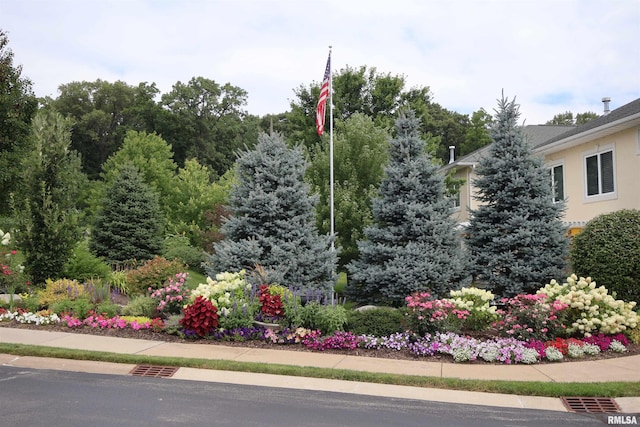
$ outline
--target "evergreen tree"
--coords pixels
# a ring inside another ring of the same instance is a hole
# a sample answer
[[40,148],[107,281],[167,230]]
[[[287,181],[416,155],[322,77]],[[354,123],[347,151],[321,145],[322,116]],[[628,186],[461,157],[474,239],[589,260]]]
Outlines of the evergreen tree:
[[507,297],[523,292],[530,293],[554,278],[559,278],[565,266],[567,253],[567,241],[564,227],[560,219],[563,212],[563,204],[553,202],[551,183],[542,159],[534,155],[523,137],[521,129],[517,124],[519,113],[515,100],[510,102],[502,97],[491,132],[494,143],[488,155],[480,161],[474,186],[479,192],[480,207],[474,211],[466,234],[468,249],[474,262],[474,272],[478,279],[486,283],[494,293]]
[[102,177],[106,186],[110,185],[114,177],[124,165],[129,164],[134,165],[143,178],[143,182],[158,194],[160,205],[165,214],[172,208],[170,204],[172,194],[175,190],[174,177],[178,165],[172,159],[173,155],[170,145],[161,137],[154,133],[127,131],[121,148],[110,156],[103,165]]
[[309,187],[304,181],[306,166],[301,147],[288,148],[283,138],[277,134],[260,134],[255,150],[243,152],[236,162],[236,181],[232,188],[229,200],[231,215],[220,228],[226,239],[214,244],[214,254],[210,256],[207,272],[211,277],[220,272],[254,268],[257,264],[267,271],[269,281],[306,290],[331,291],[335,280],[336,253],[329,248],[329,238],[319,235],[315,223],[315,205],[317,198],[309,194]]
[[5,31],[0,29],[0,215],[8,214],[10,205],[9,200],[10,194],[16,191],[20,176],[20,162],[29,152],[27,147],[31,121],[37,108],[37,102],[32,90],[30,81],[21,76],[22,67],[13,65],[13,54],[8,45],[9,41]]
[[163,222],[157,194],[145,183],[141,174],[133,164],[127,163],[120,168],[117,174],[105,193],[102,210],[97,214],[90,244],[91,250],[109,261],[114,262],[151,259],[160,252],[162,245]]
[[406,115],[401,113],[395,124],[396,136],[390,143],[389,162],[385,169],[385,176],[381,183],[378,198],[374,199],[372,209],[375,224],[365,229],[366,240],[359,242],[359,258],[347,266],[351,274],[348,292],[351,297],[359,302],[401,305],[405,297],[415,291],[428,291],[435,295],[441,295],[453,288],[466,277],[466,266],[454,222],[450,217],[452,208],[451,201],[445,197],[445,184],[436,164],[426,150],[426,142],[419,137],[418,121],[410,110]]
[[71,142],[70,134],[71,122],[50,109],[44,109],[35,114],[32,126],[33,148],[21,164],[23,181],[21,191],[15,195],[15,209],[19,225],[18,244],[25,253],[25,268],[35,285],[43,284],[47,278],[58,279],[72,252],[79,236],[77,202],[86,178],[82,172],[80,156],[70,148]]

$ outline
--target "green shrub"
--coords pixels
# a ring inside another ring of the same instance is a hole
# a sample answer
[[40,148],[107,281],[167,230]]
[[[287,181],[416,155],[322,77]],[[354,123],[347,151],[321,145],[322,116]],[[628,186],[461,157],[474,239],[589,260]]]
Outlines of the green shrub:
[[77,244],[72,253],[71,257],[64,267],[63,276],[72,279],[80,281],[84,281],[95,278],[99,278],[108,279],[111,273],[110,266],[100,258],[94,255],[90,252],[87,241],[82,241]]
[[347,312],[347,322],[345,329],[352,332],[357,335],[373,335],[379,337],[392,335],[392,334],[405,331],[404,323],[406,310],[387,307],[377,307],[372,309],[361,311],[352,310]]
[[318,302],[312,301],[307,303],[299,309],[299,313],[300,325],[305,328],[310,329],[318,329],[317,322],[318,314],[321,308],[321,306]]
[[604,286],[620,300],[640,302],[640,210],[623,210],[599,216],[588,222],[583,231],[574,238],[570,251],[570,260],[576,274],[580,277],[590,277],[600,285]]
[[321,305],[316,302],[310,302],[301,308],[300,313],[300,317],[303,327],[311,329],[319,329],[324,335],[328,335],[338,331],[343,331],[344,327],[347,322],[347,312],[343,305]]
[[21,308],[29,312],[35,313],[44,307],[40,302],[39,293],[30,293],[28,294],[20,294],[21,298],[19,301],[15,301],[15,308]]
[[163,331],[164,332],[171,335],[179,335],[183,328],[179,321],[183,318],[182,313],[177,315],[172,315],[167,318],[164,322],[164,326]]
[[119,314],[120,306],[110,301],[103,301],[95,306],[95,312],[110,318],[114,317]]
[[155,300],[151,297],[142,295],[139,295],[132,298],[126,306],[122,308],[122,315],[127,316],[142,316],[152,318],[156,317],[156,312],[157,304]]
[[157,256],[152,259],[147,261],[142,265],[137,268],[127,272],[127,283],[130,295],[135,295],[147,293],[149,288],[153,290],[161,288],[168,278],[173,277],[177,274],[186,270],[184,265],[178,261],[170,261],[162,257]]
[[56,314],[60,315],[64,313],[71,313],[72,311],[73,300],[67,298],[55,302],[49,305],[49,310]]
[[235,307],[226,311],[225,315],[218,313],[219,328],[227,330],[236,328],[249,327],[253,326],[254,319],[256,314],[259,310],[258,304],[248,304],[242,307]]
[[205,253],[202,249],[196,248],[192,246],[188,237],[184,235],[172,235],[167,237],[166,237],[163,243],[163,249],[162,256],[167,259],[172,260],[177,260],[192,269],[201,273],[205,272],[202,264],[205,260]]
[[92,302],[85,298],[79,298],[73,301],[72,308],[72,312],[74,316],[80,319],[84,319],[88,316],[89,312],[93,310],[95,306]]
[[89,301],[86,297],[81,297],[72,299],[70,298],[59,300],[49,306],[50,310],[55,313],[60,314],[66,313],[81,320],[85,319],[90,311],[94,309],[95,305]]

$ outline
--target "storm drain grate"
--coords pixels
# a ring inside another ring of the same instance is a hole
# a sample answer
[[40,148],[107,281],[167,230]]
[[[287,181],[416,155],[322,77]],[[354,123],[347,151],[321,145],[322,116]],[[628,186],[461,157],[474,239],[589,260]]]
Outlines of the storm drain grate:
[[177,367],[164,366],[146,365],[138,365],[129,373],[134,376],[153,377],[158,377],[167,378],[172,376],[176,373],[179,368]]
[[620,409],[615,401],[611,398],[591,397],[562,397],[562,402],[569,411],[581,413],[616,413],[620,411]]

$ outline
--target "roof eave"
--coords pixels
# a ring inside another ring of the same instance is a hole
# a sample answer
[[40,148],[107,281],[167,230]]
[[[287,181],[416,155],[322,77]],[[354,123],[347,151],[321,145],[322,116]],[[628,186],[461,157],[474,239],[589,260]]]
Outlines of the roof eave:
[[634,114],[580,133],[554,142],[550,144],[537,147],[534,151],[546,154],[550,154],[579,145],[586,142],[602,137],[640,125],[640,112]]

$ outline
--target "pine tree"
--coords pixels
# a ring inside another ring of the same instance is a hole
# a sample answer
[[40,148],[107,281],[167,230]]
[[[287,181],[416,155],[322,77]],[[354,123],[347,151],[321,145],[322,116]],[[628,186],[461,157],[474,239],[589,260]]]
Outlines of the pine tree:
[[517,124],[519,110],[515,100],[510,102],[503,98],[499,102],[499,106],[492,130],[493,145],[487,156],[480,161],[474,186],[479,192],[480,207],[474,211],[466,234],[468,249],[474,263],[474,273],[479,280],[485,282],[494,293],[507,297],[523,292],[528,293],[533,292],[551,279],[560,277],[565,266],[567,253],[567,241],[564,227],[560,219],[563,213],[563,204],[553,202],[551,183],[542,159],[534,155],[523,137],[521,129]]
[[466,265],[461,248],[461,242],[455,229],[455,223],[450,217],[452,206],[451,201],[445,197],[445,188],[443,177],[426,149],[426,142],[419,137],[418,121],[411,110],[406,114],[401,114],[396,121],[396,137],[390,141],[389,160],[379,191],[379,197],[374,199],[372,209],[375,224],[365,229],[366,240],[359,242],[359,258],[347,266],[350,272],[348,294],[358,302],[402,305],[405,297],[416,291],[428,291],[435,295],[441,295],[453,288],[466,277]]
[[303,290],[331,291],[335,281],[336,253],[329,248],[329,238],[319,235],[315,223],[315,205],[317,198],[309,194],[309,187],[304,181],[306,166],[301,147],[289,149],[280,134],[261,134],[255,148],[240,155],[236,164],[236,182],[232,188],[229,200],[231,215],[220,229],[226,239],[214,244],[214,254],[210,256],[207,272],[211,277],[220,272],[254,268],[259,264],[268,274],[268,280]]
[[52,110],[45,108],[36,113],[32,125],[32,148],[21,164],[22,170],[22,189],[15,196],[15,210],[19,223],[18,245],[26,253],[25,268],[35,285],[41,285],[49,278],[58,279],[70,256],[79,236],[77,206],[80,192],[87,179],[81,171],[81,161],[78,153],[70,149],[71,141],[70,133],[71,122]]
[[157,195],[143,180],[142,176],[136,167],[128,163],[121,167],[118,173],[105,193],[103,207],[96,217],[91,239],[90,246],[93,252],[111,262],[117,262],[133,260],[147,260],[152,258],[160,252],[162,243],[163,221]]

